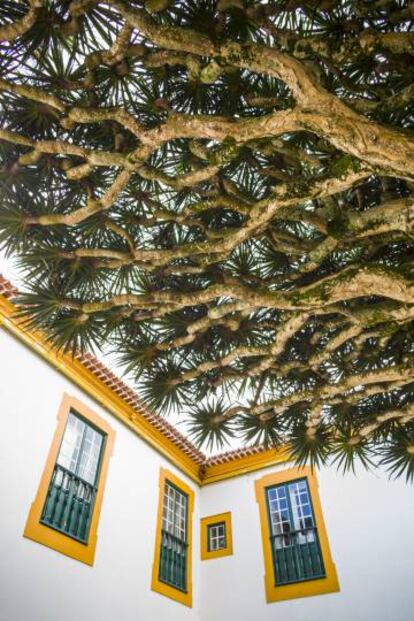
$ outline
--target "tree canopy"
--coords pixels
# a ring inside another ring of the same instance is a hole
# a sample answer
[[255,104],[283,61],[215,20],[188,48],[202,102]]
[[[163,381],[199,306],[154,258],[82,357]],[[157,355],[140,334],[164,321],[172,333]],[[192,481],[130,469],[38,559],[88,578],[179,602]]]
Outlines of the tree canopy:
[[16,256],[27,287],[19,302],[31,325],[43,329],[58,348],[78,350],[96,347],[115,352],[122,368],[135,376],[140,395],[161,415],[175,409],[185,413],[196,444],[221,447],[232,436],[270,446],[289,445],[297,462],[319,464],[329,459],[347,470],[358,460],[385,464],[392,474],[414,477],[414,30],[414,4],[404,0],[106,0],[6,0],[0,4],[0,242],[7,253]]

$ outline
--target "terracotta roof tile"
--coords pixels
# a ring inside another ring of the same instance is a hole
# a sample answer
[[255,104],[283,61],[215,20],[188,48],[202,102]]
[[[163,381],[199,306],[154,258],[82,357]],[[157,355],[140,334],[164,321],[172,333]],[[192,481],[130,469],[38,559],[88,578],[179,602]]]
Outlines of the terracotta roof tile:
[[19,292],[17,288],[12,285],[9,281],[0,274],[0,295],[2,295],[8,299],[10,299],[17,296]]
[[232,451],[228,451],[208,458],[207,457],[204,463],[206,467],[230,462],[240,458],[262,453],[268,449],[262,445],[254,445],[256,446],[244,447]]

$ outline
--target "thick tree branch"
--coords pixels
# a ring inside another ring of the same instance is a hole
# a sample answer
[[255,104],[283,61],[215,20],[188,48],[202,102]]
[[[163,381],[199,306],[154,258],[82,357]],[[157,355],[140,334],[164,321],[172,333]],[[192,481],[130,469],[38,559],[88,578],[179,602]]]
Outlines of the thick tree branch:
[[32,27],[35,22],[37,17],[38,9],[43,6],[43,0],[29,0],[29,9],[22,19],[17,22],[5,25],[0,27],[0,41],[13,41],[28,31]]
[[278,50],[257,44],[242,45],[233,42],[217,47],[205,36],[188,29],[158,25],[141,10],[128,9],[118,2],[111,0],[111,4],[119,10],[126,20],[161,48],[190,53],[196,56],[207,56],[220,58],[221,62],[252,71],[268,74],[285,82],[292,92],[301,111],[302,119],[302,129],[308,129],[326,137],[338,148],[376,167],[388,170],[389,174],[393,174],[414,179],[414,156],[414,137],[410,134],[373,123],[355,112],[316,82],[313,76],[300,61]]

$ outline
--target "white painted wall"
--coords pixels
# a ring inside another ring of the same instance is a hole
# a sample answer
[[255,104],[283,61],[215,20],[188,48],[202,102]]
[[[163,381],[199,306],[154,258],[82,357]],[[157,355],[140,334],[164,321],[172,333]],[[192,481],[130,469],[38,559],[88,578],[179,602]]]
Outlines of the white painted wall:
[[227,511],[232,511],[233,543],[234,555],[201,562],[201,621],[216,621],[221,618],[230,621],[412,621],[414,617],[413,597],[414,587],[414,489],[401,481],[390,482],[386,477],[359,471],[357,477],[350,475],[342,476],[333,469],[325,469],[318,473],[320,497],[333,559],[337,569],[341,592],[267,604],[265,600],[263,556],[258,506],[255,500],[254,481],[270,472],[283,469],[286,465],[259,471],[202,488],[201,517]]
[[[171,621],[198,619],[199,500],[197,487],[167,461],[69,381],[0,327],[0,406],[1,418],[0,453],[0,621],[7,621]],[[36,494],[56,426],[58,408],[64,392],[77,397],[109,422],[116,432],[114,450],[110,463],[98,530],[98,539],[94,568],[87,566],[22,536],[28,512]],[[174,472],[195,490],[193,591],[194,607],[190,609],[150,590],[158,500],[158,478],[161,465]]]

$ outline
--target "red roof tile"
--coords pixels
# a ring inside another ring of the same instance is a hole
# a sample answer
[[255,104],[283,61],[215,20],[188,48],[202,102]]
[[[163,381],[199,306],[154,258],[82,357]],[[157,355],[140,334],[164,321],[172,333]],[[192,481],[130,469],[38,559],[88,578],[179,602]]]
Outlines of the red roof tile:
[[225,452],[205,459],[204,466],[211,466],[226,463],[245,457],[265,452],[268,449],[263,445],[254,445],[256,446],[244,447],[234,450]]
[[18,289],[12,285],[9,281],[0,274],[0,295],[2,295],[8,299],[15,297],[19,294]]

